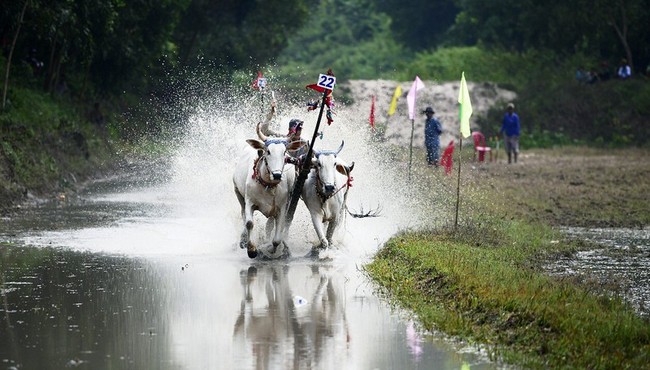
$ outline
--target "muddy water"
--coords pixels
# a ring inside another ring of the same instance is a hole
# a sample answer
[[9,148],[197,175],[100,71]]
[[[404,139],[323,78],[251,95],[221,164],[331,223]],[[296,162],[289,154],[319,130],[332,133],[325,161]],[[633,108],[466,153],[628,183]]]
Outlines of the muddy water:
[[359,269],[368,258],[341,247],[338,255],[328,261],[303,257],[308,248],[293,246],[291,257],[279,260],[251,260],[235,244],[219,235],[216,220],[205,215],[184,213],[174,206],[174,197],[164,187],[132,188],[127,192],[109,193],[125,186],[118,181],[98,184],[79,198],[39,206],[2,222],[2,240],[13,244],[0,247],[2,303],[0,307],[0,369],[60,369],[65,368],[102,369],[286,369],[367,369],[426,368],[447,369],[496,367],[481,355],[436,336],[419,332],[403,313],[394,310],[377,297],[373,286]]
[[575,256],[559,258],[547,267],[548,271],[554,275],[567,276],[577,276],[590,280],[594,280],[612,294],[620,297],[630,303],[641,316],[650,317],[650,229],[613,229],[591,228],[564,228],[563,232],[569,237],[594,242],[602,246],[602,248],[578,252]]
[[[381,208],[381,217],[358,219],[349,217],[335,235],[335,245],[328,259],[307,258],[317,239],[304,205],[300,203],[285,242],[291,256],[278,260],[251,259],[237,246],[243,225],[232,184],[233,162],[248,138],[255,136],[254,123],[259,117],[259,108],[243,98],[235,105],[198,99],[194,114],[181,126],[168,162],[128,171],[132,175],[95,183],[78,196],[30,207],[3,221],[0,229],[1,295],[0,318],[0,368],[13,369],[288,369],[443,369],[496,368],[480,351],[418,330],[404,313],[390,307],[377,293],[361,268],[387,239],[402,230],[434,225],[444,219],[442,199],[417,195],[418,184],[406,181],[404,168],[393,166],[389,153],[373,142],[366,124],[356,124],[360,113],[339,108],[334,125],[322,127],[317,149],[336,149],[344,139],[347,144],[340,155],[347,161],[356,163],[348,203],[352,210]],[[282,131],[291,116],[305,118],[304,132],[314,132],[315,115],[306,117],[302,106],[293,110],[286,104],[280,104],[276,130]],[[253,240],[264,246],[263,217],[256,215]]]

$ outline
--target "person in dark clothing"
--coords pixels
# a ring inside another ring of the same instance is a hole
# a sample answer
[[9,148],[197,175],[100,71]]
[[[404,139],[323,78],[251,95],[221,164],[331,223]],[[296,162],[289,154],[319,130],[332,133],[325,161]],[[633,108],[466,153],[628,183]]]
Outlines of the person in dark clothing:
[[520,121],[518,115],[514,112],[515,108],[514,103],[509,103],[507,106],[507,110],[503,118],[500,133],[504,134],[504,145],[508,158],[508,163],[512,163],[513,157],[516,164],[519,151]]
[[442,132],[442,128],[441,124],[434,116],[435,113],[432,107],[428,107],[422,112],[426,114],[425,129],[425,145],[427,152],[427,161],[428,165],[437,167],[439,165],[440,151],[440,136]]

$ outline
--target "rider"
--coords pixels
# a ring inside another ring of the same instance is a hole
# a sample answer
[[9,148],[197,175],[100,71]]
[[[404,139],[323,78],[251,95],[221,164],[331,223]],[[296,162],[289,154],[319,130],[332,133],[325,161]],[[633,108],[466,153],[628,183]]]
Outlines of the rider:
[[266,135],[272,136],[285,137],[287,138],[289,142],[296,141],[300,141],[304,144],[297,149],[288,152],[290,157],[289,162],[298,166],[308,151],[309,143],[301,138],[302,129],[304,121],[294,118],[289,121],[288,133],[286,135],[272,130],[269,126],[276,112],[276,101],[272,100],[270,113],[268,113],[265,121],[260,126],[260,131]]

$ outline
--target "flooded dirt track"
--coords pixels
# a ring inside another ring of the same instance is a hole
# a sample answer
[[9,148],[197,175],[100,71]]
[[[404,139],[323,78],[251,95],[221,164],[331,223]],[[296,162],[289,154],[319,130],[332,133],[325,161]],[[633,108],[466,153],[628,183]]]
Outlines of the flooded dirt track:
[[[309,222],[297,222],[288,241],[292,256],[279,260],[249,259],[237,245],[238,228],[229,223],[219,226],[221,212],[237,214],[237,209],[186,205],[185,199],[165,184],[146,186],[121,186],[122,178],[94,185],[76,199],[38,205],[2,221],[1,236],[0,369],[13,369],[418,369],[488,369],[497,367],[474,350],[430,334],[420,333],[403,312],[397,312],[376,296],[374,287],[360,269],[377,245],[379,236],[370,226],[355,236],[350,229],[332,259],[322,260],[305,257],[311,248]],[[387,229],[379,219],[379,228]]]
[[[4,368],[45,369],[60,369],[67,366],[91,369],[127,368],[137,369],[288,368],[436,368],[455,369],[478,360],[478,356],[458,354],[453,346],[439,339],[428,338],[412,330],[409,336],[406,322],[374,296],[372,288],[354,267],[299,258],[282,261],[250,262],[245,259],[201,256],[130,257],[71,251],[62,248],[4,247],[3,252],[4,281],[2,295],[2,335],[0,355]],[[474,368],[491,368],[482,359]]]

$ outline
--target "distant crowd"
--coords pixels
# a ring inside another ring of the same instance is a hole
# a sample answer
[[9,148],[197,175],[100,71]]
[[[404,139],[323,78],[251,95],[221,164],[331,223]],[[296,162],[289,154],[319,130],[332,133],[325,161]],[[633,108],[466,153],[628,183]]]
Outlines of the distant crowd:
[[[588,84],[592,84],[601,81],[605,81],[614,78],[621,80],[626,80],[632,77],[632,70],[626,59],[622,59],[618,66],[614,69],[610,68],[609,63],[605,61],[601,64],[599,69],[586,69],[581,66],[576,69],[575,78],[579,83]],[[650,64],[646,67],[645,74],[646,77],[650,78]]]

